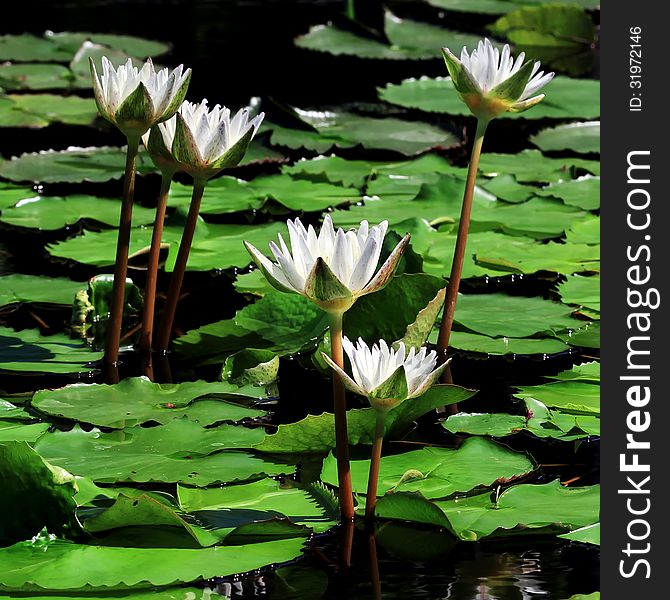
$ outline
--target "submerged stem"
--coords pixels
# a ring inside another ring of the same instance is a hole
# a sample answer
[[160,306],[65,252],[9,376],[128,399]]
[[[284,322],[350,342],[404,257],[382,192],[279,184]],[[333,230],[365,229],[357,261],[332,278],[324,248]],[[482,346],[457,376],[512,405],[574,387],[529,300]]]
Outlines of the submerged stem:
[[366,500],[365,512],[366,526],[369,528],[373,527],[377,497],[377,491],[379,471],[385,424],[386,411],[376,410],[376,422],[374,438],[368,482]]
[[[440,328],[437,347],[440,364],[444,363],[447,359],[447,355],[462,272],[470,221],[476,178],[483,141],[488,121],[478,120],[474,143],[469,164],[456,244],[446,296],[445,305]],[[448,368],[443,374],[441,380],[444,384],[450,376]]]
[[172,170],[162,172],[162,179],[152,237],[145,288],[141,339],[140,344],[142,355],[144,374],[153,381],[152,341],[154,321],[156,290],[161,241],[168,197],[173,174]]
[[[350,468],[346,410],[345,393],[343,382],[339,373],[333,370],[333,389],[336,444],[338,476],[340,506],[342,521],[347,522],[354,520],[353,492],[352,488]],[[344,360],[342,340],[343,313],[330,313],[330,328],[331,354],[333,362],[344,370]]]
[[115,367],[118,361],[119,348],[124,305],[132,215],[136,159],[139,147],[140,137],[128,137],[123,193],[118,232],[113,285],[106,339],[104,361],[108,367]]
[[207,180],[197,179],[194,182],[193,192],[186,223],[182,236],[174,269],[170,281],[166,303],[156,338],[155,349],[160,352],[165,352],[168,346],[185,271],[197,223],[202,198]]

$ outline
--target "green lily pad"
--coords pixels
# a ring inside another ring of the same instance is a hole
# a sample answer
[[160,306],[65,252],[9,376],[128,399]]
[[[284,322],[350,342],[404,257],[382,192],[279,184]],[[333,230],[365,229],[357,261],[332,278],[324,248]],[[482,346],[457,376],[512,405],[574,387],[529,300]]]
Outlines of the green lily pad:
[[22,442],[34,443],[40,436],[50,429],[50,423],[23,423],[12,420],[8,420],[0,419],[0,442]]
[[[276,433],[267,436],[255,448],[262,452],[282,454],[313,453],[325,453],[335,448],[334,416],[331,412],[318,415],[309,415],[297,422],[279,425]],[[402,436],[411,428],[414,421],[425,414],[441,407],[462,402],[474,395],[476,391],[450,385],[436,385],[420,397],[405,401],[387,413],[385,424],[385,437],[392,438]],[[360,444],[372,445],[374,438],[376,416],[373,408],[352,409],[347,412],[347,426],[349,443],[353,445]]]
[[[21,94],[2,97],[11,103],[7,106],[0,104],[0,113],[3,117],[0,126],[18,126],[43,127],[55,123],[62,123],[68,125],[80,125],[85,126],[92,125],[98,116],[97,108],[93,99],[89,98],[81,98],[77,96],[64,96],[48,94]],[[25,123],[20,123],[19,118],[26,119]],[[4,118],[7,114],[9,119]]]
[[0,61],[28,62],[66,62],[71,58],[72,54],[46,38],[25,33],[18,35],[6,35],[0,36]]
[[271,144],[295,149],[304,148],[324,153],[335,147],[340,148],[349,148],[360,145],[369,150],[391,150],[407,156],[415,155],[435,148],[448,148],[459,144],[460,140],[452,133],[430,123],[404,120],[393,117],[384,117],[380,118],[335,111],[300,111],[300,117],[317,131],[307,131],[300,129],[291,129],[272,124],[266,126],[272,129]]
[[271,351],[254,349],[244,349],[228,357],[224,363],[221,376],[223,380],[242,385],[251,385],[266,386],[272,383],[277,379],[280,363],[278,355]]
[[102,359],[102,353],[93,351],[84,343],[78,340],[74,340],[63,334],[57,334],[49,336],[43,336],[36,330],[25,329],[18,332],[8,328],[0,327],[0,370],[27,373],[40,373],[69,374],[84,373],[95,369],[89,364]]
[[[576,305],[590,309],[592,311],[600,312],[600,276],[594,276],[588,277],[577,275],[571,275],[563,282],[558,285],[558,292],[563,303]],[[593,317],[593,312],[588,315]]]
[[1,441],[0,446],[0,476],[7,487],[0,500],[0,541],[3,545],[35,536],[44,526],[55,534],[76,534],[80,529],[76,516],[76,504],[73,497],[76,490],[73,475],[48,463],[25,442],[11,442]]
[[[9,208],[3,209],[0,215],[0,222],[13,226],[48,231],[62,229],[83,220],[114,227],[118,225],[121,204],[120,200],[81,195],[76,195],[64,197],[35,195],[34,197],[23,199],[14,206]],[[133,224],[138,225],[144,225],[153,224],[155,217],[155,210],[136,205],[133,209]]]
[[[542,4],[543,0],[522,0],[517,2],[510,0],[428,0],[428,3],[438,8],[452,11],[478,13],[485,14],[502,14],[530,5]],[[600,0],[571,0],[572,3],[585,8],[594,9],[600,6]]]
[[566,242],[571,243],[596,245],[600,243],[600,217],[595,215],[589,215],[582,220],[572,225],[570,229],[566,233]]
[[559,537],[573,541],[595,545],[600,545],[600,523],[595,523],[595,524],[584,527],[559,536]]
[[87,284],[63,278],[54,278],[42,276],[15,274],[11,274],[0,277],[0,307],[18,303],[32,303],[62,305],[68,306],[72,304],[76,292],[83,288]]
[[513,395],[521,399],[532,398],[541,402],[547,406],[559,409],[563,412],[574,414],[591,414],[600,415],[600,386],[592,383],[576,380],[567,380],[532,386],[519,386],[519,391]]
[[503,537],[530,533],[534,528],[539,533],[561,533],[596,523],[599,517],[600,490],[598,485],[583,487],[567,488],[560,485],[558,480],[546,484],[536,485],[523,484],[515,485],[502,492],[494,503],[489,493],[468,497],[429,502],[419,494],[403,493],[389,494],[378,501],[376,511],[377,517],[418,522],[450,528],[461,540],[474,541],[489,537]]
[[361,188],[368,177],[373,171],[376,165],[383,165],[387,163],[376,163],[360,160],[348,160],[334,155],[328,156],[323,155],[310,159],[301,159],[291,165],[282,166],[282,173],[290,175],[295,178],[305,179],[317,182],[328,182],[347,187]]
[[60,48],[69,52],[71,58],[86,41],[96,44],[107,46],[121,51],[130,56],[141,58],[155,57],[166,53],[170,47],[167,43],[133,36],[102,33],[80,32],[53,32],[47,31],[43,36],[48,40]]
[[[499,118],[539,119],[544,118],[567,119],[594,119],[600,115],[599,98],[600,85],[597,81],[571,78],[563,76],[555,79],[542,90],[546,93],[545,99],[530,110],[519,113],[506,112]],[[423,77],[419,79],[407,79],[398,84],[388,84],[379,90],[379,96],[381,100],[404,107],[430,112],[454,115],[469,115],[470,111],[457,94],[450,79],[445,77],[431,78]]]
[[184,362],[204,364],[222,363],[228,355],[245,348],[266,349],[283,355],[295,353],[306,347],[315,347],[329,325],[327,315],[307,299],[296,294],[283,293],[273,290],[255,303],[241,309],[234,318],[209,324],[191,331],[175,340],[175,352]]
[[578,153],[600,153],[600,121],[588,121],[586,122],[570,123],[556,126],[556,127],[544,129],[530,138],[530,141],[544,152],[568,150]]
[[[488,487],[499,481],[519,478],[533,471],[536,467],[527,455],[515,452],[482,438],[469,438],[457,450],[434,447],[383,457],[380,466],[378,495],[382,496],[387,492],[420,491],[426,498],[443,498],[461,492],[467,492],[480,487]],[[364,494],[366,492],[370,460],[352,460],[351,466],[353,492]],[[331,453],[324,462],[322,480],[332,485],[337,485],[337,461]]]
[[[344,316],[344,330],[349,338],[354,340],[361,336],[370,343],[376,342],[381,339],[396,340],[403,338],[408,325],[414,322],[417,315],[435,296],[439,290],[445,287],[444,280],[425,274],[403,274],[393,278],[385,288],[374,294],[361,297]],[[386,315],[384,319],[378,318],[381,314]]]
[[[537,297],[510,296],[505,294],[460,294],[457,300],[455,321],[473,331],[493,337],[507,336],[514,338],[529,337],[538,333],[577,327],[579,322],[570,317],[572,310],[564,305]],[[519,315],[523,315],[523,319],[519,319]]]
[[181,483],[199,486],[240,481],[292,471],[292,467],[277,465],[248,453],[230,449],[249,448],[258,443],[265,435],[262,430],[229,425],[223,425],[213,429],[206,429],[191,421],[183,419],[173,421],[164,426],[148,428],[131,428],[103,434],[98,430],[84,431],[76,425],[71,431],[45,434],[35,445],[36,450],[46,459],[75,473],[98,482],[113,482],[117,481]]
[[575,366],[571,369],[564,371],[552,376],[548,376],[549,378],[559,380],[577,380],[590,382],[599,384],[601,379],[600,374],[600,363],[594,361]]
[[7,91],[29,90],[34,91],[64,89],[70,89],[73,84],[74,76],[68,68],[62,65],[37,63],[15,64],[7,63],[0,65],[0,87]]
[[581,172],[586,172],[598,176],[600,172],[600,165],[598,161],[589,160],[571,157],[563,158],[549,158],[537,150],[525,150],[517,154],[488,153],[483,152],[479,166],[479,172],[487,177],[491,177],[501,174],[512,174],[519,183],[553,183],[576,177]]
[[[106,591],[115,589],[144,588],[199,581],[210,578],[244,573],[279,563],[291,561],[301,556],[304,539],[298,538],[238,546],[221,546],[197,550],[166,548],[129,548],[86,545],[60,540],[24,542],[0,550],[0,559],[4,567],[0,580],[0,589],[7,591],[71,591],[99,589]],[[26,565],[31,565],[27,572]]]
[[[531,355],[535,354],[546,355],[557,354],[568,350],[569,346],[561,340],[553,337],[535,338],[521,338],[501,337],[495,338],[483,335],[460,331],[452,331],[450,338],[450,347],[463,351],[495,355]],[[429,339],[432,343],[437,343],[438,330],[434,329]]]
[[[14,182],[55,183],[61,182],[78,183],[85,181],[101,182],[122,178],[125,170],[125,150],[121,148],[104,147],[98,148],[72,148],[60,151],[48,150],[37,153],[27,153],[3,163],[0,167],[0,176]],[[141,151],[137,161],[137,169],[140,174],[155,173],[156,169],[148,156]],[[2,76],[0,66],[0,81]]]
[[565,204],[585,210],[596,210],[600,208],[600,177],[595,177],[587,175],[574,180],[569,180],[553,183],[535,192],[539,196],[560,198]]
[[390,45],[371,37],[364,37],[353,32],[340,29],[331,24],[311,26],[309,32],[296,38],[295,42],[298,47],[332,54],[337,56],[344,55],[367,59],[400,60],[441,59],[439,49],[444,46],[460,48],[466,46],[471,49],[475,48],[480,38],[475,35],[450,30],[431,24],[398,17],[386,9],[384,17],[384,29]]
[[521,46],[525,50],[530,47],[571,49],[582,46],[588,47],[595,42],[595,28],[591,17],[579,6],[568,4],[550,4],[546,5],[524,7],[510,12],[499,18],[490,28],[495,35],[505,37],[517,47]]
[[497,198],[509,203],[515,203],[524,202],[530,199],[537,191],[536,187],[518,183],[514,175],[502,173],[490,179],[478,182],[478,185],[487,191],[494,194]]
[[96,384],[73,384],[54,390],[41,390],[35,393],[31,405],[46,415],[89,423],[94,425],[120,429],[152,421],[162,424],[178,419],[185,418],[205,426],[223,422],[235,422],[264,416],[265,411],[250,408],[233,402],[237,400],[248,402],[263,396],[260,389],[249,387],[242,388],[225,382],[208,383],[204,381],[186,382],[179,384],[154,384],[145,377],[126,378],[116,385]]
[[210,488],[196,488],[179,485],[177,490],[180,507],[217,529],[226,528],[230,530],[252,522],[263,522],[275,519],[289,519],[292,523],[309,527],[318,532],[322,532],[333,526],[337,521],[339,511],[336,500],[332,497],[329,502],[324,495],[328,493],[324,489],[316,490],[313,485],[300,488],[282,484],[273,479],[267,478],[252,483]]

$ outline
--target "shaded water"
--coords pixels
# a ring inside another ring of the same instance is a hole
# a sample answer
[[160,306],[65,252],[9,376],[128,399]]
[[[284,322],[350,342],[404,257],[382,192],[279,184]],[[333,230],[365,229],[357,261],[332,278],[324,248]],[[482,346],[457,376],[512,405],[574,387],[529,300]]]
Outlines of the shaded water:
[[[332,0],[198,0],[146,1],[90,0],[86,2],[22,2],[14,5],[11,16],[4,16],[4,33],[42,33],[45,29],[123,33],[173,42],[173,50],[164,63],[184,62],[195,71],[188,97],[193,100],[206,96],[211,103],[220,102],[235,107],[246,103],[250,96],[273,97],[293,105],[304,106],[376,100],[375,86],[413,75],[445,75],[442,60],[414,62],[359,61],[295,49],[291,39],[312,25],[337,18],[345,2]],[[383,598],[509,600],[543,598],[559,600],[598,589],[599,548],[531,537],[509,542],[455,545],[443,535],[398,527],[394,531],[384,530],[379,537],[378,566]],[[487,360],[460,357],[455,362],[456,383],[484,389],[477,397],[477,409],[501,408],[510,381],[539,382],[539,376],[568,368],[578,357],[568,355],[545,362]],[[367,534],[356,532],[352,568],[347,575],[336,572],[338,532],[314,540],[306,563],[329,573],[329,584],[325,599],[375,597]],[[305,385],[304,372],[284,361],[281,378],[292,402],[275,416],[279,422],[294,421],[308,412],[321,412],[313,397],[327,398],[327,391],[320,395],[316,378],[313,387]],[[551,449],[552,462],[573,467],[545,466],[540,471],[539,480],[580,475],[584,484],[597,483],[598,443],[586,442],[574,456],[571,445],[557,460],[556,446]],[[67,267],[51,265],[45,268],[39,244],[19,256],[20,238],[8,241],[12,256],[1,257],[13,271],[59,274]],[[243,577],[239,585],[218,586],[233,598],[261,596],[268,592],[258,581]],[[224,274],[190,274],[187,285],[230,291],[230,278]],[[518,149],[519,138],[510,138],[510,123],[503,123],[486,139],[490,149]],[[455,438],[436,425],[434,416],[422,422],[416,436],[445,444],[453,443]],[[451,15],[450,26],[464,30],[483,31],[481,19],[465,22],[463,15]],[[489,285],[509,288],[533,285],[536,290],[550,287],[539,280],[512,283],[507,279]],[[39,132],[35,136],[53,135],[52,145],[64,147],[73,141],[58,138],[57,132]],[[94,273],[68,271],[69,276],[83,280]],[[512,443],[528,450],[531,441],[520,437]],[[370,8],[369,22],[377,21],[381,14]],[[542,463],[542,442],[532,453]],[[417,6],[417,12],[438,13],[424,6]],[[118,182],[110,185],[110,195],[116,195]],[[25,144],[38,143],[28,132]],[[407,10],[408,2],[397,2],[398,7]],[[138,185],[158,185],[156,181]]]

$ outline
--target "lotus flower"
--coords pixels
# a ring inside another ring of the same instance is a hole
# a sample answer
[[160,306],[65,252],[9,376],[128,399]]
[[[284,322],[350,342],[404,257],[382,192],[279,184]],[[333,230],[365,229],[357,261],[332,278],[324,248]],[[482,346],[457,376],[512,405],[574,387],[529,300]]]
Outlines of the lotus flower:
[[306,229],[299,219],[287,221],[291,247],[290,251],[280,233],[279,246],[271,241],[270,248],[278,263],[273,263],[248,242],[244,242],[254,261],[272,285],[281,291],[298,293],[308,298],[329,313],[343,313],[351,307],[358,297],[377,291],[388,283],[409,241],[409,233],[401,240],[379,270],[377,268],[388,223],[384,221],[378,225],[370,227],[367,221],[363,221],[357,230],[334,229],[331,216],[327,214],[318,236],[311,225]]
[[439,377],[448,363],[437,366],[437,356],[435,351],[428,352],[424,346],[418,351],[413,347],[407,351],[403,342],[399,342],[397,350],[389,347],[383,339],[370,348],[361,337],[355,346],[345,335],[343,342],[343,347],[350,360],[353,379],[326,354],[321,354],[331,367],[339,373],[346,388],[357,394],[367,397],[371,405],[377,410],[387,411],[405,400],[419,396],[426,392]]
[[212,109],[208,108],[207,100],[203,100],[199,105],[186,101],[180,106],[178,111],[170,120],[159,124],[142,138],[153,160],[160,168],[162,164],[172,164],[196,178],[209,179],[223,169],[235,166],[240,162],[263,119],[264,113],[259,114],[249,120],[249,108],[243,108],[231,119],[230,110],[217,104]]
[[96,103],[99,111],[104,118],[113,123],[127,136],[141,136],[152,126],[173,116],[184,99],[191,76],[191,69],[184,70],[181,64],[170,73],[166,67],[156,73],[152,62],[149,58],[140,70],[133,65],[131,59],[115,70],[111,62],[103,55],[102,60],[103,75],[99,78],[93,60],[89,58]]
[[487,40],[479,42],[478,47],[469,55],[465,47],[461,51],[460,61],[448,48],[441,49],[454,86],[463,100],[477,118],[488,121],[507,111],[522,112],[538,103],[544,98],[544,94],[532,96],[553,78],[554,73],[539,72],[540,62],[524,62],[525,54],[521,52],[515,61],[511,55],[509,45],[506,44],[501,52]]

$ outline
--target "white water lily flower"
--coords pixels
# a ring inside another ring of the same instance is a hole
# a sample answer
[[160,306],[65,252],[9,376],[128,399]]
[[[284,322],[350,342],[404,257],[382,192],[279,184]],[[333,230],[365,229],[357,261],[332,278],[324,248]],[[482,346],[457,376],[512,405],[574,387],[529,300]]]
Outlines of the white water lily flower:
[[367,397],[373,407],[378,410],[389,410],[405,400],[419,396],[426,392],[439,377],[448,364],[447,362],[438,367],[436,351],[429,351],[424,347],[417,351],[413,346],[407,351],[404,343],[399,341],[397,349],[388,346],[384,339],[370,347],[360,337],[356,345],[344,336],[343,346],[351,364],[353,379],[326,354],[322,353],[323,357],[333,369],[339,373],[346,387],[354,393]]
[[342,313],[349,309],[358,297],[377,291],[388,283],[409,241],[409,234],[402,239],[378,271],[377,267],[388,225],[387,220],[371,228],[366,220],[362,222],[357,230],[334,229],[330,215],[326,215],[318,237],[312,225],[306,229],[299,219],[287,220],[291,249],[279,234],[279,246],[270,241],[270,248],[278,263],[273,263],[248,242],[244,242],[254,261],[272,285],[281,291],[298,293],[310,299],[327,312]]
[[134,66],[130,57],[126,64],[115,69],[110,61],[102,56],[102,76],[99,77],[93,60],[89,58],[96,103],[99,111],[103,117],[113,123],[128,136],[141,136],[152,126],[173,116],[184,99],[191,76],[191,69],[184,70],[181,64],[171,72],[166,68],[156,72],[150,58],[140,70]]
[[231,119],[230,110],[217,104],[210,110],[206,99],[197,104],[186,101],[181,104],[177,113],[170,120],[159,124],[143,137],[144,143],[157,166],[173,165],[197,178],[209,179],[223,169],[237,165],[243,157],[252,139],[256,133],[264,117],[263,112],[250,119],[248,108],[240,109]]
[[525,56],[523,52],[515,59],[511,56],[510,47],[506,44],[501,52],[487,39],[479,42],[478,47],[470,53],[463,47],[459,60],[447,47],[442,49],[446,64],[456,90],[475,116],[488,121],[507,111],[518,112],[526,110],[544,99],[544,94],[532,96],[553,79],[554,72],[546,73],[540,71],[540,61],[524,63]]

